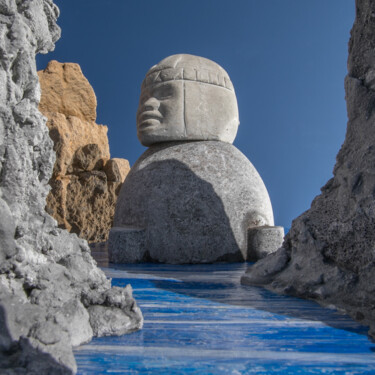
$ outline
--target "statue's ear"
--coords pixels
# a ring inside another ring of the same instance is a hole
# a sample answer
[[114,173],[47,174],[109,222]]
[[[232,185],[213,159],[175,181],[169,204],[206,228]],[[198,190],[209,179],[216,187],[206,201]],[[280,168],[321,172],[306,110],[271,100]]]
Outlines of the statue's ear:
[[233,142],[237,133],[238,125],[238,110],[236,97],[234,92],[220,86],[192,81],[185,81],[185,116],[187,135],[189,139],[200,140],[210,140],[221,141],[229,143]]

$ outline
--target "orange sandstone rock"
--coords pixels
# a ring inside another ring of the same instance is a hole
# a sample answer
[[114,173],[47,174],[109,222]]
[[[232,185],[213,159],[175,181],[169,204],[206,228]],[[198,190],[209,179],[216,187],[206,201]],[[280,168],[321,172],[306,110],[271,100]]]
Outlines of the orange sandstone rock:
[[83,74],[79,65],[72,63],[60,63],[56,61],[51,61],[45,70],[38,72],[42,94],[39,109],[48,119],[47,123],[56,153],[56,160],[50,184],[52,188],[48,196],[46,210],[58,221],[59,226],[77,234],[91,242],[107,241],[109,231],[112,224],[117,197],[122,184],[130,169],[129,162],[124,159],[110,159],[109,147],[107,133],[107,126],[96,124],[96,96],[91,86]]
[[111,159],[105,164],[104,169],[108,179],[108,181],[115,182],[121,181],[122,182],[124,181],[126,177],[130,170],[130,166],[128,160],[124,159],[116,158],[112,159]]
[[42,97],[39,105],[39,109],[42,113],[49,112],[57,112],[69,116],[77,117],[82,120],[96,122],[96,114],[97,100],[93,89],[83,74],[79,65],[74,63],[62,63],[52,60],[48,64],[45,70],[38,72],[40,83],[42,87]]
[[[84,121],[77,117],[71,116],[66,117],[63,113],[45,111],[41,111],[48,119],[47,125],[50,131],[50,136],[54,143],[54,149],[56,153],[56,161],[54,166],[53,177],[63,176],[68,173],[68,169],[71,165],[75,156],[79,149],[89,144],[96,144],[103,160],[108,161],[110,157],[109,147],[107,133],[108,129],[107,126],[99,125],[93,122]],[[42,90],[42,97],[45,95]],[[44,85],[41,85],[43,90]]]

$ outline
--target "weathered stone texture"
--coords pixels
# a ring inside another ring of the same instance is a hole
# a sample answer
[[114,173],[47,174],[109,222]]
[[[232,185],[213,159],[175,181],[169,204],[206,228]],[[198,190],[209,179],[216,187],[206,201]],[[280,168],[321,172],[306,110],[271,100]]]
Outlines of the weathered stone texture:
[[[252,164],[238,149],[231,145],[235,138],[239,123],[237,101],[233,86],[226,71],[215,62],[202,57],[185,54],[176,54],[164,59],[149,70],[142,84],[137,116],[137,135],[142,144],[150,147],[137,161],[122,187],[116,207],[114,223],[109,236],[108,246],[109,260],[115,263],[127,262],[206,263],[225,261],[243,261],[247,259],[247,229],[255,227],[273,226],[273,212],[267,190],[260,176]],[[274,237],[267,251],[277,250],[281,242],[277,242]]]
[[97,100],[93,89],[83,74],[79,65],[72,63],[61,64],[55,60],[51,61],[43,72],[38,72],[40,82],[42,90],[42,94],[39,106],[39,110],[43,113],[50,112],[62,113],[66,116],[73,116],[85,121],[96,122],[96,114]]
[[96,97],[92,88],[82,72],[78,64],[50,61],[45,70],[38,72],[42,92],[39,108],[48,119],[47,123],[56,153],[56,159],[50,184],[52,188],[47,198],[47,211],[57,220],[60,227],[66,229],[91,242],[99,242],[106,241],[113,220],[115,205],[120,188],[130,168],[128,160],[122,159],[110,159],[109,147],[106,126],[96,124]]
[[375,335],[375,232],[375,131],[374,127],[375,115],[375,2],[371,0],[356,0],[356,16],[349,44],[348,74],[345,80],[348,121],[346,137],[343,145],[337,156],[332,179],[321,189],[322,193],[314,199],[310,209],[294,220],[290,231],[286,237],[282,248],[276,253],[260,261],[248,271],[241,281],[247,284],[260,284],[278,292],[287,293],[316,300],[324,304],[333,304],[346,311],[356,319],[370,326],[370,334]]
[[258,227],[250,227],[247,232],[247,261],[256,261],[263,258],[279,249],[283,243],[284,235],[284,228],[279,226],[262,226]]
[[214,61],[198,56],[186,54],[178,54],[167,57],[151,68],[147,73],[142,85],[142,90],[137,115],[137,134],[140,141],[143,145],[148,146],[162,142],[194,140],[233,142],[237,133],[239,122],[237,100],[232,83],[226,71]]
[[133,167],[121,190],[117,203],[113,229],[110,234],[109,244],[110,260],[117,262],[136,262],[153,261],[167,263],[206,263],[222,261],[244,261],[247,257],[247,228],[273,224],[273,214],[270,200],[265,186],[254,166],[239,150],[229,143],[213,141],[201,141],[199,142],[170,142],[151,146],[138,160]]
[[[54,42],[61,36],[56,21],[59,11],[51,0],[0,0],[0,49],[1,53],[0,76],[0,208],[1,212],[0,231],[0,372],[10,374],[69,374],[75,372],[76,366],[71,346],[90,340],[95,329],[90,322],[90,307],[99,306],[123,319],[124,313],[131,320],[130,331],[142,326],[142,316],[129,290],[113,289],[102,271],[97,268],[91,256],[87,242],[57,227],[56,222],[45,211],[45,203],[55,158],[45,119],[38,110],[40,91],[35,62],[35,53],[45,53],[54,48]],[[125,329],[118,329],[108,320],[107,331],[114,334],[123,334]]]

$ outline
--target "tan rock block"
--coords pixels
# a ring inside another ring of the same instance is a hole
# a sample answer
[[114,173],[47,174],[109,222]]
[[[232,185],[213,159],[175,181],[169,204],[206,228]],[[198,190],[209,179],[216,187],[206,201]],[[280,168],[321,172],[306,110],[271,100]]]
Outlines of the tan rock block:
[[67,117],[63,114],[54,112],[42,112],[48,118],[47,125],[50,130],[50,136],[54,142],[54,149],[57,157],[54,168],[54,176],[59,175],[66,175],[69,167],[73,162],[75,154],[77,150],[89,144],[96,144],[101,154],[102,159],[107,160],[110,158],[108,139],[107,134],[108,130],[107,126],[87,122],[72,116]]
[[67,187],[66,192],[66,220],[71,227],[71,231],[86,239],[90,242],[101,242],[107,240],[109,231],[112,225],[116,200],[121,182],[113,183],[107,183],[106,174],[102,171],[93,171],[89,172],[84,172],[78,175],[72,175],[70,182]]
[[68,169],[68,173],[81,172],[85,171],[100,170],[103,168],[104,163],[101,152],[97,144],[88,144],[84,146],[77,149],[75,153],[71,164]]
[[92,88],[82,73],[80,67],[76,64],[62,64],[52,60],[44,71],[38,72],[42,91],[42,98],[39,109],[48,119],[47,123],[56,153],[56,160],[50,184],[52,188],[48,196],[46,209],[58,222],[59,226],[77,234],[91,242],[101,242],[107,240],[109,231],[112,225],[116,201],[123,181],[130,169],[129,162],[124,159],[110,159],[109,147],[107,134],[108,128],[95,123],[96,113],[96,98]]
[[38,72],[42,93],[39,108],[42,113],[47,112],[58,112],[67,116],[75,116],[82,120],[95,122],[96,118],[96,114],[97,100],[93,89],[87,79],[85,78],[79,65],[74,63],[62,63],[52,60],[48,64],[45,70]]
[[109,160],[108,160],[104,167],[104,170],[107,176],[108,180],[108,181],[115,182],[124,182],[125,179],[130,170],[129,160],[118,158],[114,158]]
[[67,187],[70,182],[70,178],[71,177],[67,176],[61,179],[55,179],[51,178],[50,182],[49,182],[52,188],[47,197],[46,206],[46,211],[52,216],[53,216],[58,223],[59,227],[64,228],[70,231],[71,227],[66,218],[67,211],[66,204],[66,193]]

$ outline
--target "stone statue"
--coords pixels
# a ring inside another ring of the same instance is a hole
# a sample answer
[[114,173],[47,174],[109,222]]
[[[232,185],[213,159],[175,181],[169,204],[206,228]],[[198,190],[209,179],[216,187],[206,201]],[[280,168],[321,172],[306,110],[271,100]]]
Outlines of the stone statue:
[[137,114],[137,131],[140,142],[145,146],[150,146],[157,143],[175,141],[198,141],[205,140],[220,141],[232,143],[236,135],[239,123],[237,102],[233,86],[226,71],[213,61],[200,57],[189,55],[174,55],[165,59],[150,69],[143,82],[139,106]]
[[262,179],[248,159],[232,144],[237,132],[239,121],[237,102],[233,86],[226,71],[213,61],[192,55],[181,54],[168,57],[150,69],[143,82],[137,117],[137,132],[140,142],[149,148],[136,162],[125,181],[118,198],[113,226],[109,238],[109,251],[110,261],[117,263],[147,262],[178,263],[206,263],[222,261],[241,261],[262,257],[263,253],[276,250],[283,240],[283,228],[273,226],[273,214],[270,200]]

